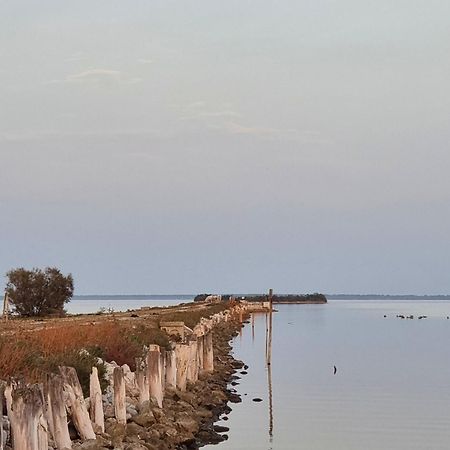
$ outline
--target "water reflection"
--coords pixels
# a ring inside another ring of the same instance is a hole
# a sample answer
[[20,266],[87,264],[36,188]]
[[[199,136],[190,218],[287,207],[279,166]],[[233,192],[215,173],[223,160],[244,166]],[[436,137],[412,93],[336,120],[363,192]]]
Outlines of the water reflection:
[[[234,354],[249,366],[248,375],[242,376],[238,390],[242,397],[243,402],[234,406],[226,424],[230,427],[229,440],[209,450],[255,450],[271,448],[277,450],[361,450],[402,450],[447,449],[450,436],[450,347],[443,343],[450,341],[450,302],[404,302],[393,304],[382,302],[353,302],[338,301],[323,305],[277,305],[279,312],[273,314],[273,343],[269,352],[269,315],[262,314],[252,317],[252,322],[234,342]],[[394,316],[399,313],[429,316],[424,320],[400,320]],[[257,404],[251,400],[259,396],[263,401]],[[337,376],[333,376],[333,364],[337,366]],[[271,364],[266,364],[269,356]]]

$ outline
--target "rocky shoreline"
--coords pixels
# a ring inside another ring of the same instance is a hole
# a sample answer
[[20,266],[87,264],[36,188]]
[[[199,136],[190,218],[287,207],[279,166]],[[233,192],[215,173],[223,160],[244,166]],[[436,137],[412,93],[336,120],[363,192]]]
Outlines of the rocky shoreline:
[[162,409],[152,400],[139,405],[137,397],[127,393],[127,424],[119,424],[115,418],[113,408],[106,409],[105,418],[105,433],[98,435],[96,440],[74,443],[73,449],[92,449],[153,450],[194,450],[208,444],[216,444],[227,439],[227,427],[215,425],[218,420],[231,412],[230,403],[240,402],[241,398],[233,389],[228,387],[231,381],[236,378],[235,372],[244,366],[243,362],[235,360],[231,354],[231,340],[238,332],[243,325],[238,321],[229,321],[216,324],[213,329],[214,361],[214,373],[201,372],[197,382],[188,384],[185,392],[172,388],[166,388]]

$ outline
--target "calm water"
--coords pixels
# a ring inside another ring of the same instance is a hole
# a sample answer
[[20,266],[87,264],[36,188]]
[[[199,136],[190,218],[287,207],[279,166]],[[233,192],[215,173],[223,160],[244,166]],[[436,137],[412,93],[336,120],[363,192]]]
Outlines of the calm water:
[[[448,449],[450,444],[450,322],[450,301],[347,301],[337,300],[324,305],[275,305],[279,312],[274,314],[272,375],[273,437],[269,435],[268,373],[265,364],[265,316],[256,316],[253,338],[251,325],[246,325],[241,337],[235,338],[234,355],[251,366],[236,388],[244,396],[241,404],[234,405],[228,421],[222,424],[230,427],[229,440],[219,445],[218,450],[236,449],[371,450],[429,450]],[[395,314],[414,314],[415,320],[397,319]],[[263,398],[261,403],[251,402],[254,397]],[[428,315],[427,319],[417,320],[417,315]],[[337,373],[333,376],[333,365],[337,365]]]
[[68,313],[72,314],[89,313],[93,313],[97,312],[103,308],[105,311],[112,310],[117,312],[130,310],[133,309],[138,309],[142,307],[170,306],[193,301],[194,296],[186,295],[163,296],[151,295],[144,299],[140,298],[138,299],[125,296],[121,297],[113,296],[115,297],[101,299],[94,297],[90,298],[86,297],[82,299],[72,299],[65,307]]

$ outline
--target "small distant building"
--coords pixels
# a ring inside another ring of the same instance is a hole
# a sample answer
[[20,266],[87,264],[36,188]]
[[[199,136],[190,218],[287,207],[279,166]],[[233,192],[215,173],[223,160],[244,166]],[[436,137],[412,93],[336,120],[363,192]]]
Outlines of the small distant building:
[[180,321],[175,321],[171,322],[160,322],[160,329],[166,332],[170,336],[175,336],[179,337],[182,342],[185,342],[189,336],[193,335],[193,330],[186,326],[185,326],[184,322]]
[[220,295],[210,295],[206,297],[205,302],[212,303],[221,303],[222,299],[222,296]]

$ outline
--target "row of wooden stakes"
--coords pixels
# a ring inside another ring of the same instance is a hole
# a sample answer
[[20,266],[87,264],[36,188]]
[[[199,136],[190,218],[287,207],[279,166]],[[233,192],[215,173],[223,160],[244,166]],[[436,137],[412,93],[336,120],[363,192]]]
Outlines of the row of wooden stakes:
[[[81,440],[89,440],[96,439],[96,433],[105,432],[104,404],[97,367],[93,367],[90,379],[90,401],[87,407],[76,371],[73,367],[59,367],[59,374],[49,374],[45,383],[29,385],[13,380],[2,384],[0,395],[0,407],[3,412],[4,401],[10,425],[10,436],[13,450],[47,450],[50,438],[58,450],[72,449],[72,443],[69,435],[68,420],[69,416]],[[140,405],[152,398],[161,408],[166,387],[172,387],[184,391],[188,382],[197,382],[200,371],[212,372],[214,368],[214,361],[212,328],[218,323],[237,316],[242,322],[243,305],[215,314],[209,319],[202,319],[183,342],[172,342],[170,350],[161,348],[157,345],[150,345],[146,357],[137,359],[134,377],[135,387],[138,391]],[[126,399],[126,383],[123,367],[114,367],[111,383],[113,395],[114,414],[118,423],[127,424]],[[5,448],[7,437],[3,427],[3,415],[0,415],[0,450]]]

